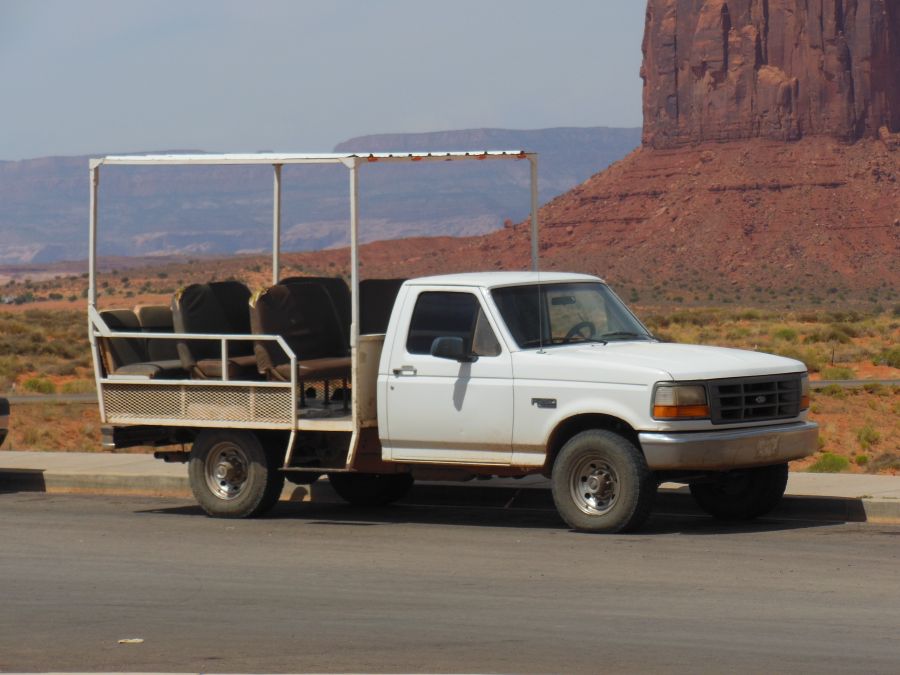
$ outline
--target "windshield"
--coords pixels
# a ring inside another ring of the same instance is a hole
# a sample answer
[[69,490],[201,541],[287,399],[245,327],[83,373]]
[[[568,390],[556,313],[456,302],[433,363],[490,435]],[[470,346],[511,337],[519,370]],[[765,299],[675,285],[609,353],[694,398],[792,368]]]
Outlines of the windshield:
[[556,283],[499,288],[490,292],[512,336],[520,348],[531,348],[582,342],[605,342],[627,340],[653,340],[649,333],[605,284],[594,282],[577,282],[573,283]]

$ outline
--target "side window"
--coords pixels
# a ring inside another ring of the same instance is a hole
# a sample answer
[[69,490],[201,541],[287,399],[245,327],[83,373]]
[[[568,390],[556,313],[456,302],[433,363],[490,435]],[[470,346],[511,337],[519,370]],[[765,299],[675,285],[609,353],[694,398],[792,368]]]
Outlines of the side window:
[[500,345],[493,332],[476,297],[470,293],[458,292],[425,292],[419,295],[412,315],[406,348],[410,354],[430,354],[433,341],[439,337],[462,337],[466,349],[481,356],[497,356],[500,352]]

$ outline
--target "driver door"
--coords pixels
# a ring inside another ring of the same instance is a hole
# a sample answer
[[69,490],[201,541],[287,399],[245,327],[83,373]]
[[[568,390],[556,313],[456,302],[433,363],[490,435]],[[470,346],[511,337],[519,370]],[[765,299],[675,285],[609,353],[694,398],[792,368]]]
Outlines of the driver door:
[[[387,433],[382,442],[391,460],[476,464],[509,464],[512,452],[513,402],[512,360],[510,354],[497,337],[498,333],[476,292],[421,289],[417,295],[406,334],[397,336],[392,347],[391,368],[386,387],[387,415]],[[430,347],[438,337],[461,337],[467,352],[477,357],[470,363],[432,356]]]

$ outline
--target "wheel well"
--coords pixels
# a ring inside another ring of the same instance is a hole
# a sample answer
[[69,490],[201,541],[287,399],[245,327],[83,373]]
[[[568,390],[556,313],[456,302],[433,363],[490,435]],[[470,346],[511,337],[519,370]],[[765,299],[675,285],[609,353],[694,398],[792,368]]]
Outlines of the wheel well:
[[567,441],[580,432],[590,429],[600,429],[612,431],[621,435],[629,440],[640,450],[640,446],[637,432],[627,423],[620,419],[613,416],[595,413],[590,413],[574,416],[563,421],[557,426],[551,434],[547,446],[547,453],[543,473],[549,475],[556,457]]

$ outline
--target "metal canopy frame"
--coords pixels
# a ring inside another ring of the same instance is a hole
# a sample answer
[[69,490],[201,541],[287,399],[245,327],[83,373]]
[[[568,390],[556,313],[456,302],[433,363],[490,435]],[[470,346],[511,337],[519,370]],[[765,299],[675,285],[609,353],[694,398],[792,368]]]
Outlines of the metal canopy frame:
[[310,153],[185,154],[133,155],[114,155],[90,160],[90,213],[88,305],[92,310],[96,310],[97,235],[98,213],[99,172],[100,166],[225,165],[271,165],[273,169],[273,228],[272,283],[277,284],[280,279],[281,237],[281,168],[287,164],[343,164],[349,171],[350,212],[351,300],[351,326],[350,345],[353,358],[359,335],[358,285],[359,251],[358,170],[364,164],[502,160],[528,160],[530,165],[530,217],[531,261],[532,269],[538,270],[538,233],[537,154],[520,150],[490,150],[486,151],[458,152]]
[[[340,164],[348,169],[350,206],[351,308],[350,344],[351,350],[351,381],[356,384],[359,371],[359,168],[365,164],[463,161],[526,160],[530,163],[530,207],[531,265],[533,270],[538,270],[538,207],[537,154],[520,150],[493,150],[470,152],[336,153],[314,154],[281,153],[120,155],[90,159],[89,262],[88,311],[89,319],[89,332],[102,421],[106,421],[105,393],[102,384],[111,384],[110,378],[103,378],[97,337],[109,338],[113,335],[97,311],[97,240],[100,168],[106,166],[223,165],[269,165],[273,167],[273,206],[272,283],[277,284],[280,278],[282,201],[282,166],[292,164]],[[296,410],[297,387],[295,362],[296,357],[279,336],[210,336],[205,337],[222,340],[223,373],[227,372],[225,365],[226,344],[228,340],[269,339],[277,341],[291,358],[292,376],[290,384],[244,383],[255,389],[290,386],[290,405],[293,412],[284,466],[289,466],[299,422]],[[162,391],[169,387],[183,385],[199,389],[199,385],[226,388],[232,384],[224,374],[221,382],[203,381],[128,381],[126,385],[149,386],[148,390]],[[357,386],[352,386],[352,423],[347,430],[352,432],[351,448],[347,460],[348,470],[354,461],[361,422],[358,415]],[[321,430],[344,430],[340,423],[332,429],[326,420],[321,420]],[[170,335],[163,339],[186,339],[194,335]],[[117,337],[132,337],[131,333],[115,332]],[[267,426],[256,424],[260,429]]]

